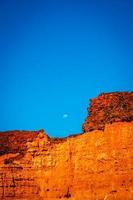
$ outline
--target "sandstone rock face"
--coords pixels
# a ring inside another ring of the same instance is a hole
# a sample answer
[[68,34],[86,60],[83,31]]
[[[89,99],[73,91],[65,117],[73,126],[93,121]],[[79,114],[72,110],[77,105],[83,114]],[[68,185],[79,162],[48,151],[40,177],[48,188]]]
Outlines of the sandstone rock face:
[[[34,200],[39,199],[54,200],[59,199],[82,200],[100,200],[104,199],[133,200],[133,122],[118,122],[110,125],[106,125],[104,131],[97,130],[73,137],[69,137],[64,139],[49,139],[45,134],[39,133],[35,133],[36,137],[27,139],[26,144],[26,150],[21,156],[21,148],[16,152],[3,153],[0,157],[0,199],[22,199],[27,200],[32,199]],[[21,136],[22,140],[22,133],[17,135],[17,140]],[[8,133],[4,133],[8,136]]]
[[83,128],[83,132],[86,132],[94,130],[104,130],[105,124],[116,122],[124,122],[124,121],[128,122],[133,121],[133,92],[116,92],[112,93],[103,93],[99,95],[99,96],[95,98],[90,100],[90,106],[88,109],[88,115],[82,127]]
[[104,130],[95,130],[74,136],[70,136],[66,138],[58,139],[60,138],[49,138],[42,130],[34,132],[27,132],[13,131],[4,133],[0,133],[0,200],[68,200],[116,200],[133,200],[133,122],[115,122],[111,124],[105,124]]

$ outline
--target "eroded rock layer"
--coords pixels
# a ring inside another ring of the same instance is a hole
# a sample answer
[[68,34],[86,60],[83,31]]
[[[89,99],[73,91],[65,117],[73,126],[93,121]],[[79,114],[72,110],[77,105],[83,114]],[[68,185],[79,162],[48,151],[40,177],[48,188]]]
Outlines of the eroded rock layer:
[[88,115],[82,127],[84,132],[86,132],[94,130],[104,130],[105,124],[107,124],[115,122],[128,122],[133,121],[133,92],[114,92],[112,93],[103,93],[101,94],[97,97],[90,100],[90,105],[88,108]]

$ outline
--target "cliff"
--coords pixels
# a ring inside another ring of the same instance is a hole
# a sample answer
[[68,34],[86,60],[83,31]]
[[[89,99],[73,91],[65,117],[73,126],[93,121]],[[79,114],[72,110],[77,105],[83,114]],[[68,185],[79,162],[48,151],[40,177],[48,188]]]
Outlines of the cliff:
[[[13,131],[2,133],[0,135],[0,199],[5,200],[21,200],[19,199],[28,200],[67,200],[65,199],[74,200],[132,200],[133,198],[133,121],[123,121],[125,122],[119,121],[104,124],[104,129],[100,130],[95,127],[93,131],[65,138],[49,138],[43,130],[33,132],[21,131]],[[128,100],[128,111],[132,115],[130,104]]]
[[95,130],[104,130],[105,124],[109,124],[115,122],[128,122],[133,121],[133,92],[114,92],[112,93],[103,93],[99,95],[99,96],[95,98],[90,100],[90,105],[88,108],[88,115],[82,127],[84,132]]

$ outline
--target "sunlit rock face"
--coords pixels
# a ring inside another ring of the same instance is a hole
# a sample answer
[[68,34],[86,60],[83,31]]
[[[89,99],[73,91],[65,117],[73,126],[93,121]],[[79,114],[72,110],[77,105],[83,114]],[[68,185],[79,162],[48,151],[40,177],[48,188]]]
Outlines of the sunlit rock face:
[[128,122],[124,121],[125,122],[115,122],[111,124],[105,124],[104,130],[95,130],[74,136],[61,139],[55,138],[49,138],[42,130],[34,132],[18,131],[13,131],[0,134],[0,199],[5,200],[21,200],[19,199],[28,200],[64,200],[68,199],[73,200],[132,200],[133,198],[133,121]]
[[86,132],[94,130],[104,130],[105,124],[109,124],[115,122],[128,122],[133,121],[133,92],[115,92],[111,93],[103,93],[101,94],[97,97],[90,100],[90,105],[88,108],[88,115],[82,127],[83,128],[83,132]]

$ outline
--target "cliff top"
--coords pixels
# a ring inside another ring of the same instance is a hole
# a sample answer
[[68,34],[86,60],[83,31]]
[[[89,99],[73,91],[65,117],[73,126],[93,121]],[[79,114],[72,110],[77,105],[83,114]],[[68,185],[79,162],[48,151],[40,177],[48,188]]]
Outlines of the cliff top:
[[114,92],[110,93],[101,93],[98,97],[91,99],[90,100],[90,105],[88,108],[88,114],[82,127],[83,128],[83,132],[86,132],[94,130],[104,130],[105,124],[107,124],[115,122],[128,122],[133,121],[133,92]]
[[[101,94],[97,97],[90,100],[90,106],[88,109],[88,115],[83,125],[83,132],[86,132],[94,130],[103,130],[105,126],[105,124],[107,124],[115,122],[124,122],[122,121],[128,122],[133,121],[133,92],[115,92],[111,93],[103,93]],[[18,153],[18,151],[22,157],[27,148],[26,143],[34,140],[38,137],[44,137],[51,143],[56,143],[65,141],[68,137],[73,137],[77,135],[71,135],[65,138],[49,138],[42,128],[41,130],[37,131],[12,131],[0,132],[0,155],[6,154],[9,153]]]

